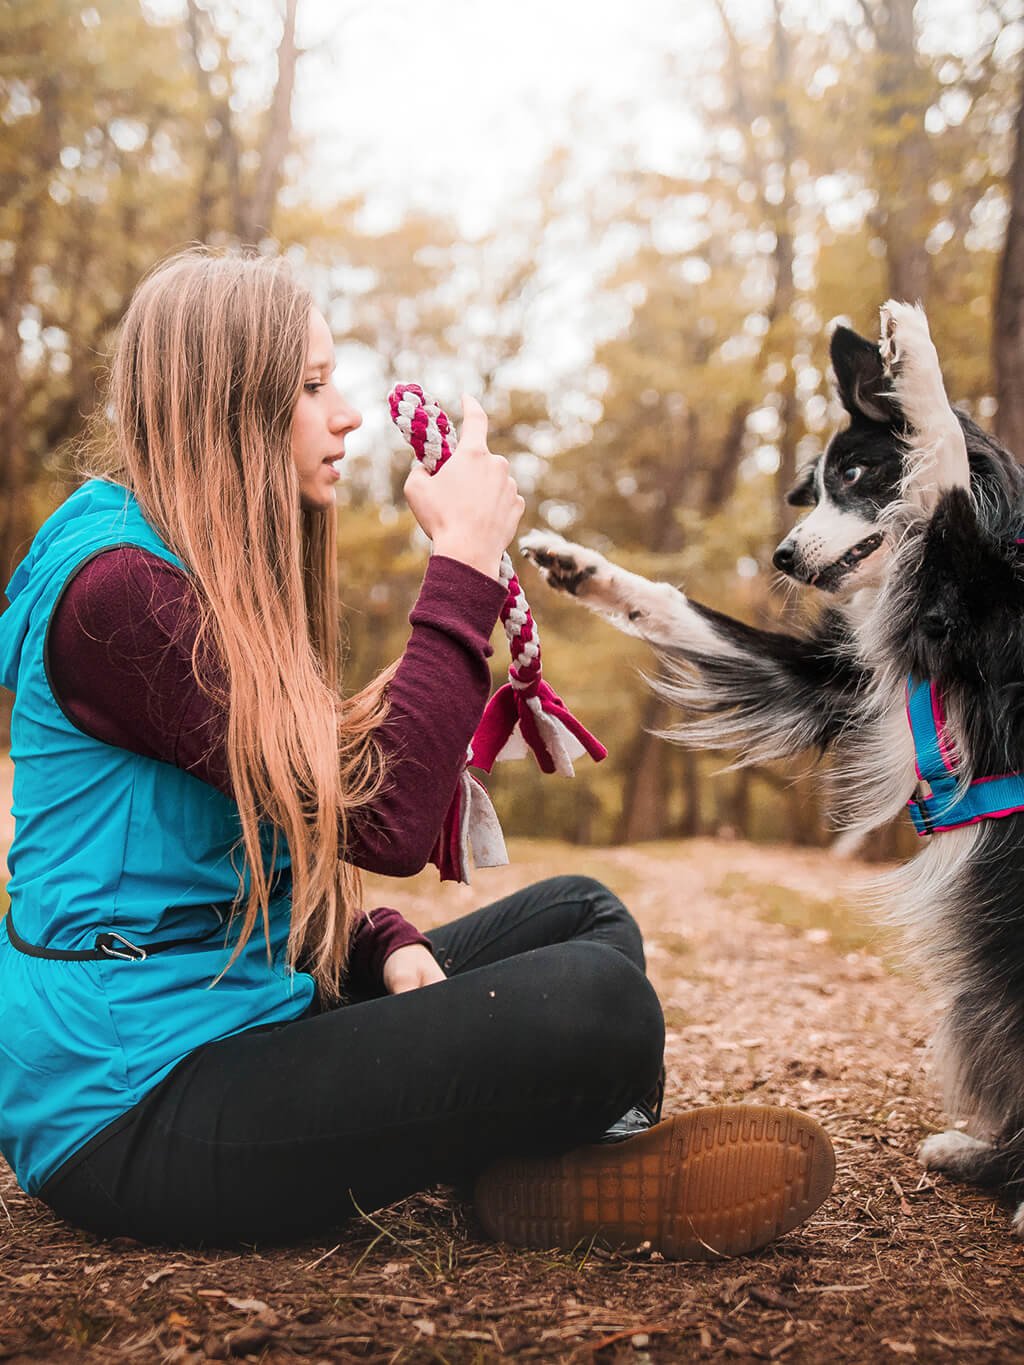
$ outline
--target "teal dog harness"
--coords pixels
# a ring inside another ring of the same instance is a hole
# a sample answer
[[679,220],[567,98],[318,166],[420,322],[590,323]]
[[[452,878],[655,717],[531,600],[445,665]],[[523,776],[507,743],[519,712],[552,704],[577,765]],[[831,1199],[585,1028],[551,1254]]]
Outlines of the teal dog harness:
[[918,835],[925,835],[961,827],[986,819],[1001,818],[1024,810],[1024,775],[1017,773],[977,778],[965,785],[957,778],[955,748],[947,729],[941,694],[934,681],[909,676],[907,686],[907,712],[915,749],[915,763],[918,781],[916,792],[907,805]]

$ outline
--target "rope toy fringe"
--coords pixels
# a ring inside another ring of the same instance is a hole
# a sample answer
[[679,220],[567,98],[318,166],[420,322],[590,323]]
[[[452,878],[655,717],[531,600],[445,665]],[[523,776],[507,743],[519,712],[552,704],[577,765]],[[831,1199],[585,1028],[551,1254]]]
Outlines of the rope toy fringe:
[[[532,751],[542,771],[574,776],[573,760],[586,753],[599,762],[608,754],[604,746],[577,720],[541,675],[541,649],[537,628],[507,552],[502,555],[499,578],[507,593],[500,615],[511,653],[508,680],[490,699],[469,748],[467,762],[490,773],[495,762],[520,758]],[[478,867],[504,865],[508,860],[496,814],[483,786],[464,769],[432,859],[440,869],[441,879],[469,882],[469,851]],[[454,431],[446,412],[416,384],[399,384],[388,397],[391,417],[429,474],[434,474],[451,455]]]

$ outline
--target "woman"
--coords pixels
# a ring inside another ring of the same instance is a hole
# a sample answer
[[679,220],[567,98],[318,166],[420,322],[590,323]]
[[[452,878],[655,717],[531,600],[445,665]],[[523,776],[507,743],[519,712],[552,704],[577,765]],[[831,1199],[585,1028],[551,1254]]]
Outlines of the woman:
[[[613,1239],[648,1236],[670,1254],[749,1250],[804,1217],[823,1199],[833,1175],[828,1140],[811,1121],[781,1110],[710,1110],[650,1128],[664,1032],[635,923],[614,895],[587,878],[557,877],[423,936],[394,911],[359,912],[358,868],[409,876],[427,861],[488,693],[488,641],[503,599],[497,566],[524,509],[505,462],[487,451],[483,410],[467,399],[461,444],[436,477],[414,468],[405,495],[434,547],[401,661],[358,695],[343,700],[338,639],[334,501],[345,439],[361,419],[333,384],[333,343],[325,321],[281,261],[188,252],[167,261],[142,283],[123,322],[112,370],[109,431],[85,472],[92,475],[42,527],[7,589],[10,606],[0,621],[0,681],[14,691],[15,837],[10,856],[11,910],[0,938],[0,1146],[23,1186],[68,1219],[96,1232],[193,1245],[299,1238],[432,1183],[480,1177],[477,1202],[486,1228],[515,1241],[568,1244],[599,1226]],[[608,1207],[580,1202],[593,1176]],[[520,1220],[534,1196],[545,1199],[543,1218]],[[572,1150],[608,1132],[623,1143]],[[696,1215],[710,1187],[715,1207]]]

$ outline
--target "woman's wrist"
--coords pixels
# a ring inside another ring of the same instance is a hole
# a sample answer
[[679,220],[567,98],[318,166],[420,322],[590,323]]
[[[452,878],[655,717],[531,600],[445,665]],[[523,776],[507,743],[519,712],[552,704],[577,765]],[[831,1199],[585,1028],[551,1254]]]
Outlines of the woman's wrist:
[[433,547],[435,553],[465,564],[494,579],[499,579],[502,552],[495,552],[454,537],[446,537],[442,536],[434,540]]

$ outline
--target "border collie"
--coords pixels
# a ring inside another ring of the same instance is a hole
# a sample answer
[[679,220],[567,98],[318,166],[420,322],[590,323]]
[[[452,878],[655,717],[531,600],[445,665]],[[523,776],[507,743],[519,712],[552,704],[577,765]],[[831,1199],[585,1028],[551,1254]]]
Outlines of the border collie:
[[[813,508],[775,550],[774,563],[785,575],[828,596],[818,624],[803,635],[758,630],[691,600],[675,588],[623,570],[589,549],[536,530],[521,545],[549,583],[656,648],[663,666],[655,690],[684,713],[664,736],[689,745],[738,751],[740,764],[761,763],[807,750],[831,753],[831,805],[839,825],[863,833],[910,806],[924,844],[918,857],[883,880],[886,913],[907,928],[914,953],[943,1009],[936,1047],[948,1109],[964,1126],[928,1137],[918,1150],[923,1166],[965,1180],[1024,1192],[1024,781],[1013,776],[1024,769],[1024,473],[1009,452],[949,403],[924,311],[893,301],[883,306],[879,345],[840,325],[831,337],[831,360],[848,422],[787,495],[791,504]],[[1012,1226],[1024,1238],[1023,1201]]]

